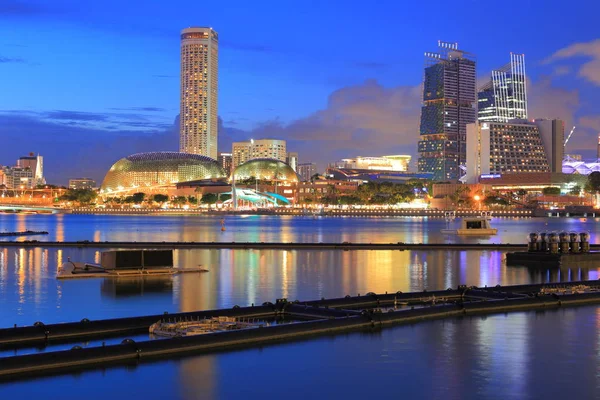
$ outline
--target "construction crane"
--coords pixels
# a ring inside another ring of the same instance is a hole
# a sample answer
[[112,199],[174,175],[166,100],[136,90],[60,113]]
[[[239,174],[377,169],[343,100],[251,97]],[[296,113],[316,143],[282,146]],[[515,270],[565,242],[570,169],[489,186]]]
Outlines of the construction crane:
[[576,127],[574,125],[573,127],[566,139],[564,143],[564,146],[566,146],[574,131]]

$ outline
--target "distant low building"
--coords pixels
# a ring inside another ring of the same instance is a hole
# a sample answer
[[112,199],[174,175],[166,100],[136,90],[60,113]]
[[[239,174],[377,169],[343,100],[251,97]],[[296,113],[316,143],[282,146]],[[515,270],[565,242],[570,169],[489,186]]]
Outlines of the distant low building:
[[80,189],[92,189],[96,187],[96,181],[89,178],[75,178],[69,180],[69,189],[79,190]]
[[16,167],[24,169],[29,168],[33,174],[33,178],[32,187],[39,185],[44,185],[46,182],[43,171],[44,169],[43,157],[38,154],[37,156],[30,152],[28,156],[20,157],[17,161]]
[[392,155],[388,156],[367,157],[361,156],[341,160],[329,166],[331,167],[350,169],[376,170],[381,171],[386,171],[407,172],[409,164],[411,160],[411,156],[407,155]]
[[232,145],[232,171],[240,165],[250,160],[262,158],[267,158],[279,160],[286,163],[288,154],[286,148],[286,141],[278,139],[251,139],[250,141],[240,142],[234,142]]
[[410,180],[415,179],[431,180],[435,174],[431,173],[415,173],[405,172],[387,171],[360,169],[338,168],[328,167],[325,174],[330,178],[341,180],[364,182],[381,182],[404,183]]
[[312,178],[311,177],[317,174],[317,168],[315,163],[302,163],[298,164],[297,172],[300,177],[302,181],[308,181]]
[[313,202],[319,202],[321,198],[331,196],[341,197],[342,196],[354,195],[359,186],[358,182],[354,182],[334,180],[330,180],[316,180],[312,182],[300,182],[297,184],[296,197],[298,203]]
[[566,194],[576,186],[584,188],[588,178],[584,175],[578,174],[555,173],[547,172],[539,173],[496,174],[491,174],[482,176],[479,181],[480,184],[492,185],[492,190],[502,192],[524,190],[530,193],[542,193],[543,189],[547,187],[557,187],[561,189],[561,193]]
[[36,187],[34,176],[34,171],[29,168],[11,167],[2,167],[1,170],[2,170],[0,180],[5,187],[9,189],[30,189]]
[[296,152],[288,152],[287,155],[286,159],[286,163],[296,172],[298,172],[298,153]]
[[218,162],[228,175],[231,173],[232,169],[233,161],[233,157],[232,153],[228,153],[220,152],[217,159]]

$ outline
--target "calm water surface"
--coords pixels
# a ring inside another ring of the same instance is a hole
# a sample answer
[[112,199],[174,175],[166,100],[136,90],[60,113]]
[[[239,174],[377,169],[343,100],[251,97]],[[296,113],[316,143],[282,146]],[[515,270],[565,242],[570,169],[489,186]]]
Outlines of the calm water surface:
[[[45,215],[0,214],[0,231],[46,230],[50,235],[18,238],[0,238],[4,240],[26,240],[31,239],[57,241],[93,240],[98,241],[166,241],[281,242],[357,242],[390,243],[400,242],[411,243],[477,243],[525,243],[528,232],[572,230],[591,232],[591,242],[600,244],[599,218],[493,218],[491,225],[499,230],[496,236],[463,238],[451,235],[442,235],[439,231],[447,226],[444,218],[416,217],[314,217],[278,216],[225,216],[226,232],[221,232],[220,217],[212,216],[130,216],[108,215],[75,215],[67,214]],[[450,225],[459,228],[458,219]]]
[[[358,333],[185,359],[0,385],[0,398],[122,398],[129,397],[191,399],[210,398],[366,398],[372,395],[411,398],[481,399],[600,398],[600,307],[582,307],[552,311],[519,313],[438,321],[392,328],[376,333]],[[308,299],[372,292],[442,289],[462,284],[482,286],[598,278],[598,269],[545,270],[507,267],[500,251],[385,251],[175,250],[175,264],[184,267],[203,265],[211,272],[159,278],[55,280],[56,269],[68,257],[74,260],[98,261],[100,249],[0,248],[0,326],[27,325],[39,320],[46,323],[195,310],[256,304],[281,298]],[[44,229],[51,233],[46,240],[143,240],[304,241],[443,242],[451,239],[438,234],[445,221],[422,218],[354,218],[226,217],[227,232],[221,234],[218,217],[157,217],[1,215],[0,230]],[[572,229],[591,231],[593,241],[598,240],[595,220],[541,219],[494,219],[492,225],[500,229],[499,236],[475,241],[521,242],[528,231]],[[44,351],[39,349],[22,349],[18,354]],[[53,348],[70,348],[74,343]]]

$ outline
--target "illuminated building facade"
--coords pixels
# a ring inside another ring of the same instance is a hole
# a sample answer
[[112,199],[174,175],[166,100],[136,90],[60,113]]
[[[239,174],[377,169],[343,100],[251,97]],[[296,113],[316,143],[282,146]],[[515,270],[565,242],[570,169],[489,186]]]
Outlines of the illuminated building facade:
[[43,171],[44,167],[43,157],[38,154],[37,156],[33,153],[29,153],[29,155],[21,157],[17,160],[17,164],[16,167],[22,169],[30,169],[33,174],[33,180],[31,184],[33,188],[38,185],[44,185],[46,182]]
[[510,63],[496,70],[492,71],[490,80],[479,89],[478,96],[478,119],[481,121],[492,122],[507,122],[513,119],[526,119],[528,115],[525,64],[524,55],[510,53]]
[[286,163],[296,172],[298,172],[298,157],[299,157],[297,152],[288,152],[286,158]]
[[466,163],[466,125],[477,121],[476,82],[476,62],[474,56],[464,51],[458,49],[458,43],[438,42],[439,53],[425,53],[426,61],[423,90],[423,104],[421,112],[418,167],[418,172],[433,174],[433,180],[458,180],[461,174],[460,167]]
[[218,162],[228,175],[231,173],[233,160],[232,153],[227,153],[219,152],[217,160]]
[[334,180],[326,179],[328,180],[316,180],[312,182],[308,181],[298,183],[296,191],[297,195],[296,196],[297,202],[303,203],[308,201],[314,203],[319,202],[323,197],[327,197],[328,195],[343,196],[354,195],[358,188],[359,184],[358,182]]
[[299,181],[298,175],[296,173],[289,165],[282,161],[270,158],[261,158],[257,159],[253,159],[237,167],[232,174],[236,182],[245,180],[250,178],[254,178],[258,180],[282,182],[290,182],[294,183]]
[[177,183],[197,180],[220,179],[226,178],[226,173],[216,161],[206,156],[174,152],[152,152],[148,153],[139,153],[121,159],[114,164],[107,173],[99,191],[104,194],[132,192],[147,192],[157,187],[174,187]]
[[303,181],[310,181],[311,177],[317,174],[317,167],[315,163],[299,163],[298,166],[297,172],[302,182]]
[[96,187],[96,181],[89,178],[75,178],[69,180],[69,189],[76,189],[74,190],[83,189],[92,189]]
[[581,157],[577,158],[574,158],[568,155],[567,155],[562,163],[562,173],[568,174],[587,175],[593,172],[600,172],[600,164],[599,160],[597,160],[586,162],[581,159]]
[[[251,139],[250,141],[244,142],[234,142],[232,145],[232,158],[233,156],[232,168],[234,169],[247,161],[259,158],[270,158],[286,162],[288,154],[286,148],[286,140],[270,139]],[[297,161],[297,152],[295,156]]]
[[391,171],[404,172],[408,171],[408,167],[412,156],[406,155],[390,155],[392,156],[370,157],[361,157],[363,156],[347,159],[343,159],[330,166],[331,167],[353,169],[373,170],[382,171]]
[[181,74],[180,97],[180,152],[184,153],[204,155],[213,159],[217,159],[217,136],[218,122],[217,118],[218,96],[218,34],[211,28],[188,28],[181,31]]
[[465,183],[476,184],[481,176],[514,173],[550,172],[550,166],[540,131],[537,125],[524,120],[509,123],[497,122],[476,122],[467,126],[467,157]]
[[1,167],[0,180],[0,184],[3,184],[6,188],[11,189],[31,189],[37,186],[35,177],[34,172],[35,171],[28,167],[21,168],[23,167]]
[[232,171],[238,166],[244,163],[250,159],[251,142],[234,142],[232,145]]

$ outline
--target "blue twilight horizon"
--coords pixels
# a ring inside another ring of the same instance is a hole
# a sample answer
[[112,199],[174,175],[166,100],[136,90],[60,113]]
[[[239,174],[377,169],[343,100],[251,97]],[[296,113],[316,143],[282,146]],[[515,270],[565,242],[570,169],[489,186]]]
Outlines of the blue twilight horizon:
[[179,31],[188,26],[212,26],[219,34],[219,151],[230,151],[231,141],[271,136],[288,140],[288,150],[300,152],[301,162],[314,161],[323,166],[326,162],[357,155],[416,154],[424,52],[436,50],[437,40],[458,41],[460,48],[477,55],[477,76],[483,81],[492,69],[509,62],[509,52],[525,53],[529,83],[529,118],[564,118],[567,130],[578,127],[565,152],[595,157],[596,136],[600,131],[600,37],[595,26],[600,4],[593,1],[574,1],[567,6],[561,1],[520,1],[515,8],[481,1],[432,1],[425,3],[382,1],[372,4],[357,1],[219,2],[208,3],[184,0],[169,3],[107,0],[89,4],[74,0],[1,0],[0,5],[0,139],[0,164],[12,165],[18,157],[34,151],[44,155],[48,183],[65,183],[69,177],[88,176],[99,180],[114,161],[137,151],[178,150],[178,127],[174,123],[179,111]]

